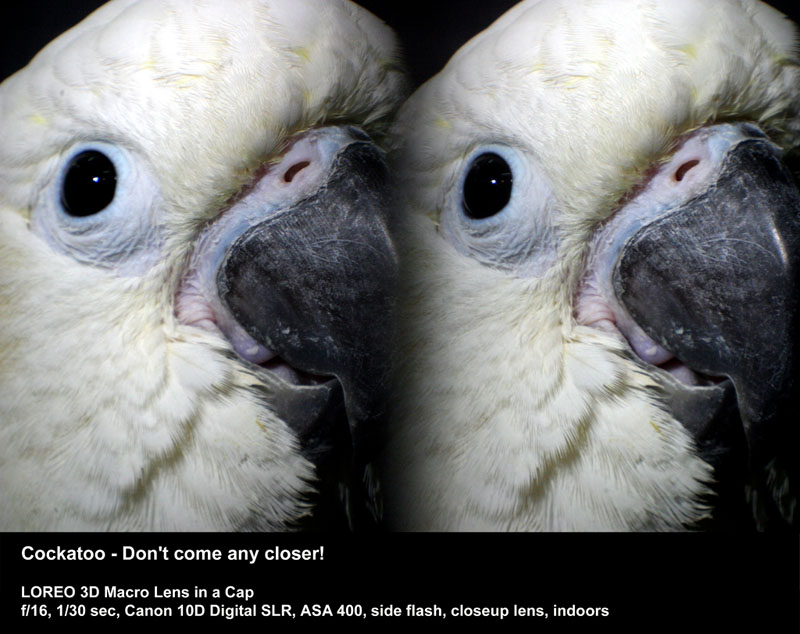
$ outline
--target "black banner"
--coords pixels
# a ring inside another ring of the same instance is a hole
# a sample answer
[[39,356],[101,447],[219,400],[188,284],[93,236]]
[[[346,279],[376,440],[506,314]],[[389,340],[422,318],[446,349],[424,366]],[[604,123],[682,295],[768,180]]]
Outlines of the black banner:
[[204,620],[259,627],[280,622],[282,630],[342,621],[348,629],[360,623],[372,628],[394,621],[461,627],[470,621],[494,629],[523,626],[546,632],[640,632],[642,628],[676,626],[692,631],[757,626],[764,631],[798,631],[800,552],[797,535],[726,536],[699,534],[673,535],[586,535],[387,534],[369,535],[209,534],[68,534],[6,534],[1,536],[0,589],[2,622],[20,625],[62,627],[76,621],[107,626],[122,622]]

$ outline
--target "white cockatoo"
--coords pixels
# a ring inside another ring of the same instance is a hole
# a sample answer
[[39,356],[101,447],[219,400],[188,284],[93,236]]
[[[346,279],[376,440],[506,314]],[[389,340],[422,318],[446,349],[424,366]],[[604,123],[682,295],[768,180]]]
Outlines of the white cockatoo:
[[392,158],[409,201],[401,252],[402,304],[398,320],[398,367],[385,463],[386,507],[395,528],[431,530],[669,530],[727,525],[744,519],[747,504],[757,510],[749,525],[761,527],[792,520],[793,498],[785,476],[797,447],[784,415],[791,392],[800,197],[783,160],[796,157],[800,139],[800,71],[796,27],[776,10],[753,0],[529,0],[518,5],[459,50],[441,72],[410,97],[398,116]]
[[384,156],[367,135],[381,136],[403,95],[405,82],[392,32],[372,14],[344,0],[113,0],[53,42],[0,87],[0,528],[7,530],[174,530],[291,529],[303,525],[318,501],[333,524],[341,519],[321,497],[339,488],[316,465],[325,464],[339,439],[353,444],[342,451],[363,458],[370,426],[380,417],[387,369],[386,335],[396,258],[388,229],[389,178]]

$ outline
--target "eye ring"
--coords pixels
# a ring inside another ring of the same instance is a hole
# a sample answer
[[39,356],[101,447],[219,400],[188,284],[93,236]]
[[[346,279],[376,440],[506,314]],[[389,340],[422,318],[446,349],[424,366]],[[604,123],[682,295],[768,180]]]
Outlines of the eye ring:
[[462,188],[462,208],[466,216],[475,220],[485,219],[500,213],[507,205],[511,197],[513,186],[513,172],[507,161],[496,152],[485,152],[476,157],[469,166]]
[[117,186],[117,170],[112,160],[104,153],[95,149],[89,149],[76,154],[69,162],[66,168],[61,185],[60,203],[63,210],[68,216],[79,218],[92,216],[101,212],[109,206],[115,198]]
[[69,148],[54,156],[52,168],[43,173],[38,189],[41,193],[31,216],[33,230],[55,249],[80,263],[121,273],[136,275],[159,260],[162,247],[163,199],[159,185],[149,164],[137,148],[104,139],[90,140],[79,139]]

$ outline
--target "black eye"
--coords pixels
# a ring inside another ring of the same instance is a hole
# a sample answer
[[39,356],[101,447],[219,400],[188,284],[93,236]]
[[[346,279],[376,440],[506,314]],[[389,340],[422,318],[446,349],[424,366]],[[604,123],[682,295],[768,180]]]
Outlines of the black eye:
[[95,150],[87,150],[75,156],[68,166],[62,187],[61,203],[66,213],[75,217],[83,217],[95,214],[103,210],[113,201],[115,193],[117,180],[117,173],[113,163],[105,154]]
[[472,162],[465,180],[463,190],[463,207],[466,214],[469,218],[480,219],[487,218],[496,214],[504,208],[510,199],[512,188],[512,172],[507,162],[497,154],[491,153],[486,153],[479,156]]

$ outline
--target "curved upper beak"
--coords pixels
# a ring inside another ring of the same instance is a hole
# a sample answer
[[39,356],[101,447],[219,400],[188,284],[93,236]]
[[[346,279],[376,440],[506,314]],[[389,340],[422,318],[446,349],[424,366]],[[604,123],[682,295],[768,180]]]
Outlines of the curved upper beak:
[[613,280],[616,295],[636,322],[657,342],[698,373],[731,379],[736,391],[739,408],[751,448],[758,447],[767,427],[774,424],[780,403],[791,396],[795,363],[794,342],[798,300],[798,274],[800,262],[800,194],[776,147],[763,138],[742,135],[726,152],[715,178],[706,191],[648,223],[628,239],[617,260]]
[[[386,402],[397,260],[390,230],[392,196],[389,175],[383,155],[369,140],[356,135],[340,144],[331,158],[329,167],[317,190],[270,215],[241,234],[228,250],[217,272],[218,295],[236,320],[256,341],[277,353],[284,361],[308,374],[336,378],[341,386],[355,454],[367,454]],[[294,428],[304,442],[321,441],[327,433],[317,428],[320,418],[295,416],[288,412],[283,418],[298,425]],[[296,407],[296,399],[287,399],[286,408]]]
[[[759,527],[785,522],[793,523],[797,426],[793,417],[798,365],[796,348],[800,254],[800,194],[791,173],[782,162],[781,151],[750,125],[724,126],[709,133],[708,145],[716,145],[718,158],[703,189],[677,205],[659,211],[629,233],[620,249],[611,272],[614,295],[635,323],[650,339],[697,374],[711,379],[709,388],[681,385],[666,375],[661,377],[670,405],[717,469],[717,478],[741,482]],[[736,393],[733,401],[725,384],[712,384],[728,378]]]

